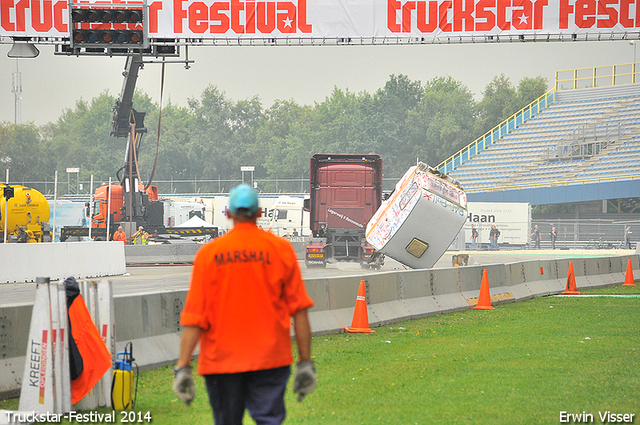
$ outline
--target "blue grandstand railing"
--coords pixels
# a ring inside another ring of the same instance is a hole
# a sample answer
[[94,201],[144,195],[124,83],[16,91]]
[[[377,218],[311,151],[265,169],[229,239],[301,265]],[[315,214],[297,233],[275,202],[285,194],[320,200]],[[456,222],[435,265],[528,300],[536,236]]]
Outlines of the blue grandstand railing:
[[441,172],[447,174],[454,170],[461,165],[501,138],[515,129],[534,115],[551,104],[555,101],[555,88],[550,90],[538,98],[474,141],[441,163],[436,168]]

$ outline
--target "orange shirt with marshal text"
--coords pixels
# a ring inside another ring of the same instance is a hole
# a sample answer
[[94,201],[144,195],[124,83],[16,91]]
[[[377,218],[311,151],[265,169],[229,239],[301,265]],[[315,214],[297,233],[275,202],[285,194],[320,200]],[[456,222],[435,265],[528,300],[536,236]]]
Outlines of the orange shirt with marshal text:
[[198,374],[203,374],[235,373],[275,368],[290,365],[293,361],[290,332],[291,318],[298,311],[312,307],[313,302],[306,292],[294,250],[288,241],[263,230],[252,223],[237,223],[230,232],[203,246],[195,256],[189,291],[181,317],[181,326],[197,326],[203,330],[200,340]]

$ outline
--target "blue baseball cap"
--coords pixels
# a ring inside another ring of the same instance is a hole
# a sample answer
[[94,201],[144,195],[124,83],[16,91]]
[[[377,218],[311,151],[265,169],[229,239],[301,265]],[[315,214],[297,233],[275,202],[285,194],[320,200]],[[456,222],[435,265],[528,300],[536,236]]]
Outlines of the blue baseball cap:
[[247,184],[240,184],[230,190],[229,210],[233,214],[237,215],[239,209],[245,209],[251,215],[255,214],[259,210],[259,206],[257,192]]

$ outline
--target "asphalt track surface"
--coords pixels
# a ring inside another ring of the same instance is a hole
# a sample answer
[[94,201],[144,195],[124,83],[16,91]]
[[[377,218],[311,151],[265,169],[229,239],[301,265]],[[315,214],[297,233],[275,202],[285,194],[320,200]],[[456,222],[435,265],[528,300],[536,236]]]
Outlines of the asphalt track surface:
[[[128,266],[124,275],[107,277],[113,284],[114,296],[177,291],[188,289],[191,265],[184,265],[162,266]],[[433,268],[443,268],[452,267],[452,256],[456,254],[469,254],[469,265],[505,264],[522,261],[533,260],[543,260],[567,258],[599,257],[629,255],[634,254],[636,250],[502,250],[498,251],[447,251]],[[392,259],[387,259],[384,266],[378,270],[362,269],[358,263],[329,263],[326,268],[319,268],[307,269],[301,262],[301,269],[304,279],[352,276],[358,278],[369,274],[405,270],[411,270]],[[0,284],[0,307],[24,304],[33,304],[36,283],[14,283],[12,284]]]

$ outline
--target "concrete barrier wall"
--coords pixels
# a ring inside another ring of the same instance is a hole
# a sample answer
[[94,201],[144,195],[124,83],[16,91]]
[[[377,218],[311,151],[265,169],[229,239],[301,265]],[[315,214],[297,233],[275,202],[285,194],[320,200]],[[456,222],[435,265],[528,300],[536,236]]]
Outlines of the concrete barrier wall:
[[[138,264],[171,264],[192,263],[196,253],[202,245],[195,243],[172,243],[170,244],[146,245],[125,245],[124,250],[127,265]],[[291,242],[298,258],[304,259],[306,242]]]
[[22,305],[11,307],[0,307],[0,399],[4,398],[15,397],[19,395],[19,390],[23,375],[25,354],[28,343],[29,329],[32,312],[32,305]]
[[124,245],[120,242],[105,242],[36,243],[24,244],[13,243],[9,244],[0,244],[0,256],[2,263],[0,270],[0,283],[27,282],[35,282],[36,277],[47,276],[53,280],[64,279],[69,276],[74,276],[78,279],[120,275],[126,272]]
[[203,245],[194,243],[182,243],[178,244],[146,245],[124,245],[126,264],[173,264],[192,263],[196,253]]
[[[471,266],[443,269],[402,271],[360,276],[313,279],[306,280],[307,291],[316,304],[310,311],[311,324],[314,335],[340,332],[351,323],[360,280],[364,280],[367,298],[369,325],[374,327],[407,319],[461,310],[470,308],[479,294],[483,270],[487,270],[491,295],[494,303],[513,302],[561,292],[565,289],[570,258],[559,260],[536,260],[503,265]],[[186,297],[186,290],[160,293],[119,296],[114,298],[116,325],[117,350],[122,351],[126,343],[133,342],[135,362],[143,369],[176,362],[179,350],[179,319]],[[0,307],[0,398],[17,394],[21,380],[31,315],[31,305]],[[616,257],[572,259],[578,290],[623,283],[628,262],[630,258],[636,277],[640,271],[640,261],[637,255]]]

